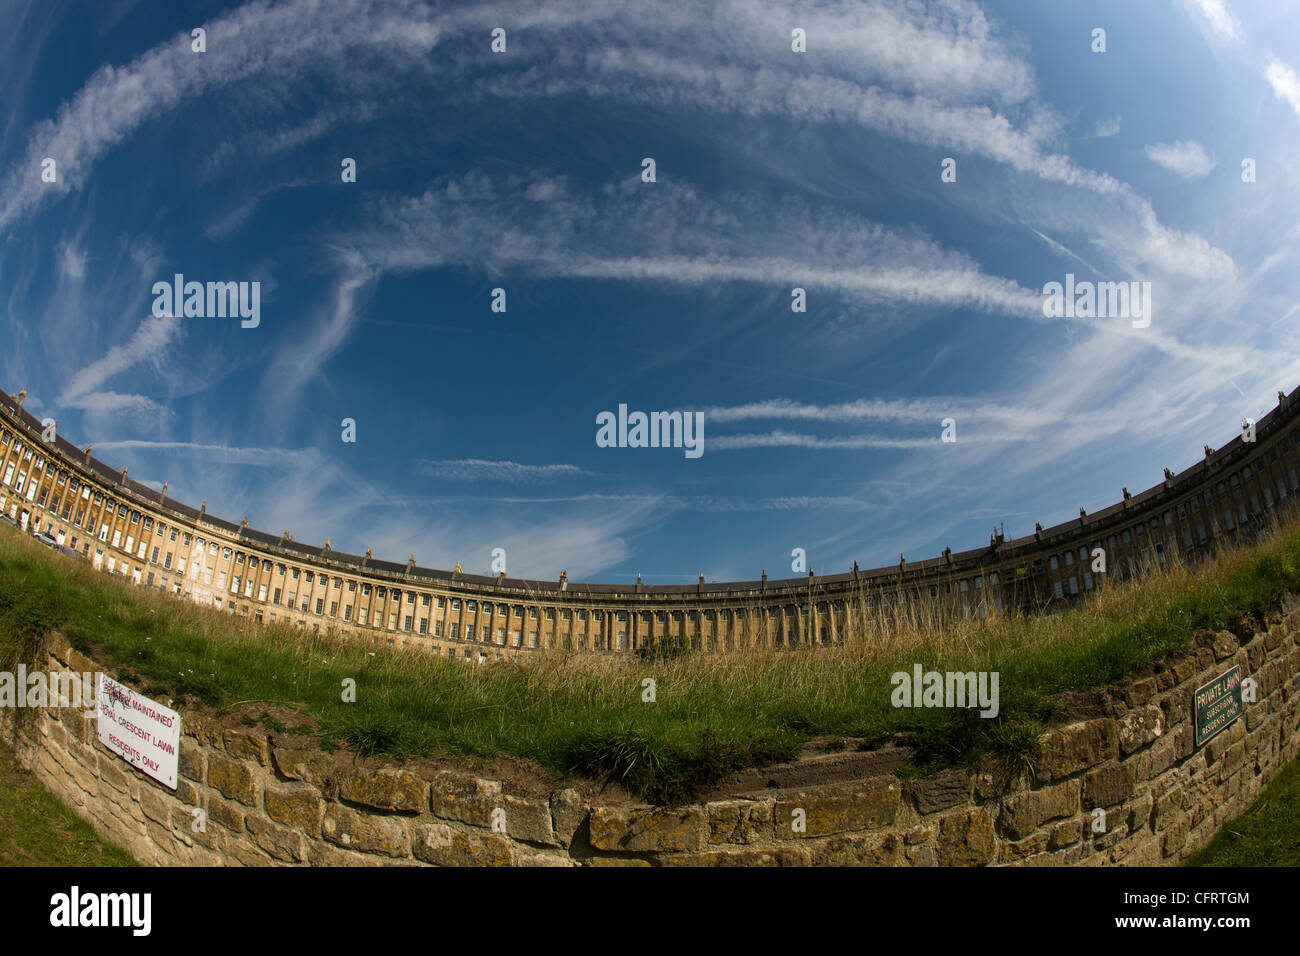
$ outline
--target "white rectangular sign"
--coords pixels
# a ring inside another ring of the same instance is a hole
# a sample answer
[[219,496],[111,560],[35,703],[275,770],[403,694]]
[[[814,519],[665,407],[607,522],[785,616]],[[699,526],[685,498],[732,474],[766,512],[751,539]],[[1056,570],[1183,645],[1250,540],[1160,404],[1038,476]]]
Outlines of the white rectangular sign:
[[177,786],[180,727],[180,715],[106,676],[100,674],[97,699],[98,715],[98,739],[108,748],[131,764],[174,790]]

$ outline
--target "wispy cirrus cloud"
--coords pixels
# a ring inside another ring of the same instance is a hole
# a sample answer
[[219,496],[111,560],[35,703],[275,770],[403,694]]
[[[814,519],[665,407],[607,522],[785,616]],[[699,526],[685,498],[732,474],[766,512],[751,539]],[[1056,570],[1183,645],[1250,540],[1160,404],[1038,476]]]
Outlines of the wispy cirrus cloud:
[[1093,139],[1103,139],[1113,137],[1121,131],[1122,125],[1122,117],[1118,114],[1098,120],[1086,138]]
[[564,464],[531,465],[510,461],[494,461],[474,459],[433,460],[419,459],[413,465],[414,472],[425,476],[460,481],[494,481],[506,483],[531,483],[585,477],[593,474],[574,465]]
[[1064,415],[1039,408],[971,401],[963,398],[930,397],[925,399],[902,400],[894,399],[866,399],[821,405],[780,398],[731,406],[710,407],[703,410],[707,422],[712,423],[775,419],[838,423],[863,421],[904,422],[938,422],[947,417],[955,416],[965,420],[979,420],[1034,427],[1059,424],[1071,420],[1087,420],[1097,417],[1095,413],[1076,411]]
[[768,433],[713,436],[707,440],[706,451],[790,447],[814,450],[853,450],[876,449],[909,450],[918,449],[940,444],[940,437],[938,432],[931,438],[899,438],[876,435],[862,435],[825,437],[777,430]]
[[95,445],[97,451],[142,451],[164,453],[188,453],[215,459],[225,464],[236,464],[263,467],[288,467],[308,456],[314,460],[316,452],[278,448],[242,447],[222,444],[185,441],[160,441],[133,439],[102,442]]
[[100,358],[85,366],[69,378],[57,400],[58,404],[100,414],[133,413],[168,414],[167,409],[157,402],[141,394],[122,393],[103,389],[104,384],[137,365],[158,363],[167,349],[179,339],[181,334],[180,320],[171,316],[145,318],[125,344],[112,347]]
[[1276,57],[1270,57],[1265,70],[1265,76],[1276,97],[1286,102],[1300,118],[1300,77],[1292,66]]
[[1204,25],[1214,36],[1233,41],[1240,41],[1244,39],[1244,31],[1235,16],[1229,10],[1224,0],[1183,0],[1183,6],[1190,11],[1200,24]]
[[1201,145],[1193,139],[1172,142],[1151,144],[1145,148],[1145,153],[1150,160],[1184,178],[1190,180],[1203,178],[1211,172],[1216,164]]
[[494,274],[523,271],[529,275],[699,285],[730,281],[767,284],[798,284],[871,300],[935,307],[964,307],[1037,319],[1042,318],[1039,294],[981,270],[970,257],[919,234],[901,232],[863,218],[787,200],[773,204],[753,195],[707,198],[689,185],[659,183],[653,197],[625,182],[608,184],[594,195],[577,193],[553,180],[547,180],[547,201],[529,201],[535,183],[528,180],[499,180],[474,171],[436,184],[417,198],[389,197],[376,204],[370,225],[331,240],[375,273],[408,272],[453,265],[476,264]]

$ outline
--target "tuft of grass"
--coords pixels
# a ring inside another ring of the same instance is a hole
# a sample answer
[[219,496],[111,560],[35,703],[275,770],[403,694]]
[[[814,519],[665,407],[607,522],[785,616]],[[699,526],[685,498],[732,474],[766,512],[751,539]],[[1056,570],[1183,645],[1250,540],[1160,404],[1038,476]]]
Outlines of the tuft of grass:
[[414,734],[408,722],[402,720],[400,715],[383,711],[364,710],[346,713],[328,722],[323,732],[362,756],[389,755],[403,757],[420,753],[423,749],[423,742],[418,735]]
[[[288,706],[319,727],[327,746],[395,756],[511,755],[536,761],[562,777],[577,773],[621,782],[646,799],[667,803],[701,791],[736,770],[792,758],[809,739],[851,738],[877,743],[903,733],[918,747],[912,765],[928,770],[971,763],[990,753],[1031,771],[1038,728],[1063,714],[1062,693],[1111,685],[1133,670],[1189,646],[1198,628],[1229,629],[1245,634],[1261,625],[1285,593],[1300,591],[1300,522],[1292,522],[1261,542],[1222,554],[1194,570],[1174,563],[1130,584],[1112,583],[1084,595],[1076,608],[1047,616],[994,615],[984,620],[955,620],[941,627],[910,615],[896,601],[886,610],[855,607],[842,647],[754,648],[717,653],[677,648],[643,656],[539,652],[521,660],[473,664],[413,650],[377,648],[328,629],[320,634],[274,622],[265,626],[142,588],[47,551],[12,529],[0,528],[0,660],[34,662],[43,634],[54,629],[156,699],[223,710],[251,701]],[[892,707],[890,675],[920,663],[926,671],[999,671],[999,717],[980,719],[975,711]],[[343,702],[339,691],[345,678],[356,681],[356,703]],[[642,681],[656,682],[656,701],[641,700]]]
[[677,742],[652,738],[642,732],[626,729],[605,733],[578,735],[565,750],[570,770],[606,781],[616,779],[630,790],[655,803],[676,804],[688,802],[714,786],[727,776],[741,769],[792,759],[798,750],[793,738],[778,734],[761,738],[752,736],[738,743],[729,741],[705,727],[694,742]]

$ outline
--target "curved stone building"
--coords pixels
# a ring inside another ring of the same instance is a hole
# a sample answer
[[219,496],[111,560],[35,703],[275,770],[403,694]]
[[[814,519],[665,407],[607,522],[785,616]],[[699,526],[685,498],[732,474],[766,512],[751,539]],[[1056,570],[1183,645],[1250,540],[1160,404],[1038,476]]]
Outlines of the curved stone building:
[[[995,534],[986,547],[876,569],[792,579],[713,583],[680,586],[603,584],[499,578],[421,568],[412,559],[400,564],[314,546],[230,522],[175,501],[101,462],[61,437],[45,442],[40,421],[21,408],[26,392],[0,397],[0,511],[28,531],[47,533],[107,573],[260,622],[279,621],[315,629],[335,627],[386,645],[417,645],[449,657],[481,661],[549,647],[587,653],[626,653],[656,645],[739,652],[748,647],[838,643],[860,623],[901,614],[922,619],[1051,608],[1102,584],[1107,573],[1125,580],[1176,554],[1193,563],[1220,541],[1261,534],[1284,499],[1300,490],[1300,403],[1278,392],[1278,406],[1255,425],[1253,442],[1246,431],[1177,475],[1166,470],[1164,482],[1092,514],[1008,542]],[[1105,574],[1094,572],[1098,548],[1105,559]]]

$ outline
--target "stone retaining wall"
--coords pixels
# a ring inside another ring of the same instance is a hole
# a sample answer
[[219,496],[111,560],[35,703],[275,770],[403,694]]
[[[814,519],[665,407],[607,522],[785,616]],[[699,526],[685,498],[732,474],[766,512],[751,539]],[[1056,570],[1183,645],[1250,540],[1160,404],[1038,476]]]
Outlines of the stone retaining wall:
[[[210,721],[183,712],[178,789],[172,792],[99,745],[93,724],[76,709],[4,710],[0,726],[23,764],[100,832],[148,865],[846,865],[1153,864],[1177,862],[1205,844],[1224,821],[1243,811],[1300,746],[1300,603],[1290,599],[1262,633],[1200,632],[1194,649],[1162,663],[1156,674],[1119,685],[1115,713],[1046,732],[1035,778],[988,761],[976,772],[949,770],[917,781],[888,776],[811,789],[761,791],[735,798],[676,808],[591,806],[572,788],[538,799],[505,793],[500,783],[446,770],[422,775],[401,769],[332,769],[330,757],[290,736],[218,728]],[[1236,664],[1259,685],[1257,698],[1232,725],[1199,749],[1193,744],[1192,691]],[[46,639],[49,671],[96,672],[94,663],[55,636]],[[1105,830],[1094,833],[1095,808],[1105,811]]]

